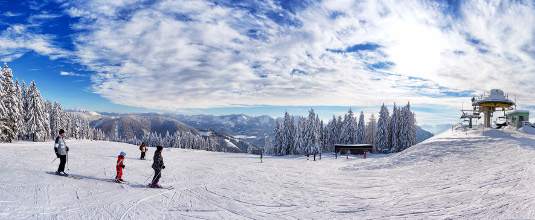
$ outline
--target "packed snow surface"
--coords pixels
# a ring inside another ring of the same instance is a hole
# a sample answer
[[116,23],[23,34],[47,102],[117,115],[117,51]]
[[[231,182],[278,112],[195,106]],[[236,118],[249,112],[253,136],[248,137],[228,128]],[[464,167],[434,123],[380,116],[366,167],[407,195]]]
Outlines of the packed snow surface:
[[[260,163],[258,155],[236,154],[176,149],[164,149],[162,154],[167,168],[162,171],[161,185],[175,187],[171,190],[146,188],[146,184],[153,171],[150,167],[154,149],[150,147],[146,160],[139,160],[138,146],[111,142],[79,141],[66,140],[70,149],[68,174],[85,178],[80,180],[62,177],[45,173],[56,169],[59,161],[51,162],[55,158],[52,142],[41,143],[21,142],[0,144],[0,177],[0,219],[182,219],[186,218],[219,219],[391,219],[408,218],[426,219],[430,218],[483,219],[535,218],[535,190],[532,186],[534,181],[535,136],[511,130],[449,130],[400,153],[385,155],[369,155],[366,160],[359,156],[340,156],[336,160],[332,154],[322,154],[322,160],[315,161],[302,156],[264,157],[264,163]],[[122,185],[110,181],[115,175],[115,164],[120,151],[126,151],[124,177],[129,183]]]

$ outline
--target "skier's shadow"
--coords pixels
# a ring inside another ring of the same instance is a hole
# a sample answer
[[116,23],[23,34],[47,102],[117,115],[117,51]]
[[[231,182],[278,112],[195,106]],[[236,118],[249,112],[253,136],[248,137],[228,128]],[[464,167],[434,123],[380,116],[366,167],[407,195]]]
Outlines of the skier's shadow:
[[149,185],[135,184],[129,184],[130,187],[135,188],[150,188]]
[[81,175],[77,174],[73,175],[69,174],[70,176],[77,177],[90,180],[94,180],[106,182],[113,182],[113,179],[111,178],[107,179],[94,177],[92,176]]

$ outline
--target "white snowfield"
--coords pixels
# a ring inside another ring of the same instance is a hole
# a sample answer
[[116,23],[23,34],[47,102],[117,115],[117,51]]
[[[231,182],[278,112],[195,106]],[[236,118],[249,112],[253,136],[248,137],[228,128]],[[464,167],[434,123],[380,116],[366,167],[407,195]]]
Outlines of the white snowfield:
[[[85,179],[77,180],[45,173],[57,169],[58,161],[51,163],[55,156],[52,142],[42,143],[21,142],[0,144],[0,219],[265,219],[445,219],[488,219],[535,218],[535,168],[535,136],[511,130],[488,130],[454,131],[450,130],[398,154],[382,155],[370,155],[366,160],[359,156],[340,156],[336,160],[332,154],[324,154],[322,160],[314,161],[303,156],[265,157],[261,164],[258,155],[222,153],[176,149],[164,149],[162,154],[167,168],[162,171],[161,186],[175,186],[172,190],[146,188],[147,179],[152,173],[151,164],[154,148],[149,148],[146,161],[140,160],[138,146],[109,142],[81,141],[66,141],[70,148],[69,173]],[[120,151],[126,151],[124,178],[129,184],[125,185],[109,182],[115,175],[115,162]]]

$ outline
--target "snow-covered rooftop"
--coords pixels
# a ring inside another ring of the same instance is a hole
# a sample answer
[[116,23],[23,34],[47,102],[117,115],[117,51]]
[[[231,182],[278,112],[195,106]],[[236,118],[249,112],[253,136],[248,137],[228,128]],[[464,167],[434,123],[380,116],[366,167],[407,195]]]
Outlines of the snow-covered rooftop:
[[494,89],[490,90],[490,93],[486,93],[481,96],[473,102],[473,106],[478,106],[483,104],[494,103],[500,103],[505,104],[512,105],[516,104],[513,101],[508,99],[502,90],[498,89]]

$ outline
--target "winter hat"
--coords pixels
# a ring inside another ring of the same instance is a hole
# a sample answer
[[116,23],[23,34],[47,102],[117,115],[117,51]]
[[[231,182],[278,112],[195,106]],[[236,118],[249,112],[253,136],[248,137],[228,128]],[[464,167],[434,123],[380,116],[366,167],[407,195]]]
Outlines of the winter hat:
[[63,129],[60,129],[59,132],[59,134],[65,133]]
[[126,155],[125,152],[120,152],[120,156],[125,156]]
[[157,146],[157,150],[159,151],[163,150],[163,147],[161,146]]

